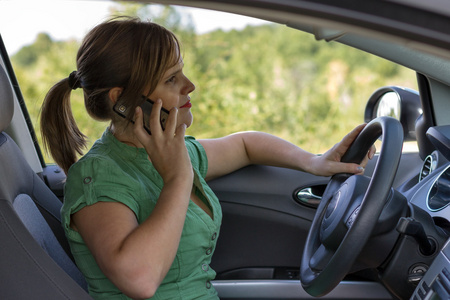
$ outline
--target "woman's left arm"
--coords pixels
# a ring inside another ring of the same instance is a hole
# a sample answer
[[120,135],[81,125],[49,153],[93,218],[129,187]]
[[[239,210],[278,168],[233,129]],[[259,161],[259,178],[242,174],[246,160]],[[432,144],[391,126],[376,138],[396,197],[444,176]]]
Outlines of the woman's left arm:
[[206,179],[209,180],[229,173],[251,164],[258,164],[289,168],[307,172],[315,175],[328,176],[338,173],[363,173],[368,158],[371,158],[375,152],[375,147],[371,148],[366,157],[361,164],[347,163],[340,162],[343,155],[365,125],[358,126],[343,138],[339,143],[335,145],[323,155],[316,155],[306,151],[287,141],[272,135],[260,132],[243,132],[216,139],[199,140],[205,149],[208,159],[208,170]]

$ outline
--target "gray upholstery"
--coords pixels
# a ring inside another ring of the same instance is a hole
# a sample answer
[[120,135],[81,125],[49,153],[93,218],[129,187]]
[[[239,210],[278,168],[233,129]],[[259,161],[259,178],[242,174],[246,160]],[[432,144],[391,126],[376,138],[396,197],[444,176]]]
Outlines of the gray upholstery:
[[21,151],[12,139],[3,131],[8,127],[13,115],[13,96],[10,83],[1,64],[0,67],[0,299],[92,299],[86,291],[87,287],[83,277],[71,259],[68,247],[60,221],[60,210],[62,203],[49,189],[41,178],[34,173],[24,158]]
[[81,286],[86,287],[86,282],[83,276],[74,263],[67,255],[65,251],[57,240],[50,227],[38,209],[33,201],[27,194],[19,194],[14,201],[13,206],[16,212],[28,230],[41,247],[45,250],[54,261],[61,267]]

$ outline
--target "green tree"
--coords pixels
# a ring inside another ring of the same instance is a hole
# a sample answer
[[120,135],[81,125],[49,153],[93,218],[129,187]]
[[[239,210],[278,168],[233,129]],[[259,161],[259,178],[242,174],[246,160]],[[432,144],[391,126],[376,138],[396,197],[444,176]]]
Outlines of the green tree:
[[[128,15],[152,20],[172,30],[179,38],[183,46],[184,72],[197,86],[192,95],[194,123],[187,133],[198,138],[213,138],[244,130],[258,130],[268,132],[286,139],[312,152],[321,153],[337,142],[355,126],[363,121],[365,103],[375,90],[384,85],[397,85],[416,88],[415,73],[385,60],[334,42],[317,42],[312,35],[278,25],[248,26],[242,30],[223,31],[219,30],[197,36],[191,17],[180,14],[176,8],[170,6],[130,4],[118,3],[111,9],[111,16]],[[33,44],[22,49],[11,58],[33,122],[39,131],[38,117],[41,104],[46,92],[57,81],[68,76],[75,67],[75,59],[79,41],[54,41],[46,34],[39,34]],[[100,136],[108,124],[94,121],[88,116],[84,108],[82,92],[78,90],[72,93],[72,110],[81,130],[93,141]]]
[[23,67],[33,65],[41,55],[43,55],[51,46],[53,42],[48,34],[44,33],[39,33],[37,36],[35,41],[32,45],[21,48],[15,56],[15,60],[17,64]]

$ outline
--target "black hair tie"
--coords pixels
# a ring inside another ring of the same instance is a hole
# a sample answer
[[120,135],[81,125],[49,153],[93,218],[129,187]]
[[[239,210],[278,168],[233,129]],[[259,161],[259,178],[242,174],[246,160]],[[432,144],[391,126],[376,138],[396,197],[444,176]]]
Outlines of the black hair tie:
[[73,71],[69,76],[68,78],[68,82],[69,86],[72,90],[76,90],[77,88],[81,88],[81,81],[79,80],[78,73],[77,71]]

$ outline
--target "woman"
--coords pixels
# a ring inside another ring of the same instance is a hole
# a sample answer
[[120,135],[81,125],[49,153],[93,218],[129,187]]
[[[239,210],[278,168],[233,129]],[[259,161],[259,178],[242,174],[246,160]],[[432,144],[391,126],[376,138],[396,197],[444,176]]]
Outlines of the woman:
[[[245,132],[211,140],[197,140],[185,136],[185,131],[192,123],[190,95],[196,87],[183,73],[183,63],[177,38],[168,30],[156,24],[135,19],[115,19],[99,25],[87,34],[77,54],[77,70],[56,84],[48,93],[43,104],[41,119],[44,140],[55,160],[67,174],[62,220],[76,262],[88,281],[90,294],[97,299],[217,299],[217,294],[210,282],[216,275],[209,265],[218,235],[222,216],[218,199],[205,182],[251,164],[264,164],[290,168],[326,176],[341,172],[362,174],[365,161],[361,165],[340,163],[340,158],[364,126],[359,126],[334,147],[321,156],[311,154],[283,140],[265,133]],[[94,119],[111,121],[110,125],[86,155],[76,162],[76,157],[85,144],[85,137],[77,128],[70,111],[70,91],[77,88],[83,88],[87,111]],[[143,128],[142,95],[156,101],[150,116],[151,135]],[[163,130],[160,121],[160,112],[163,107],[171,111]],[[113,109],[116,104],[126,108],[120,115]],[[367,156],[373,156],[373,148]]]

